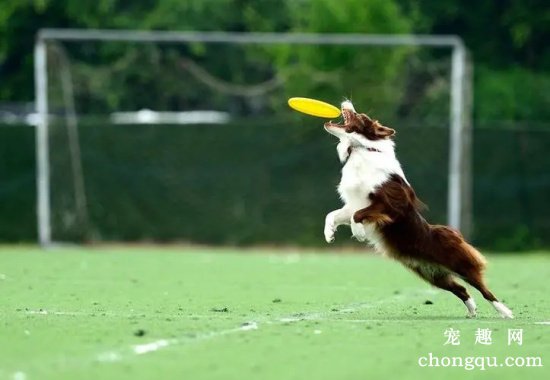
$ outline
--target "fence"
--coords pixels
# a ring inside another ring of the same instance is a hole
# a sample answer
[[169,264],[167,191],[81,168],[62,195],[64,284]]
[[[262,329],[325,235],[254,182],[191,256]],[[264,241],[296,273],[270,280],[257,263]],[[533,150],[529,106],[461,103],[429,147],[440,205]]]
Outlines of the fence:
[[[87,192],[91,198],[89,214],[92,236],[77,228],[62,232],[79,239],[93,239],[95,233],[104,240],[139,241],[191,241],[209,244],[286,244],[323,247],[322,228],[325,213],[339,204],[335,190],[340,169],[332,137],[322,131],[318,123],[306,124],[301,120],[259,120],[246,124],[219,127],[189,126],[163,126],[136,125],[96,128],[91,125],[81,127],[83,166],[89,177]],[[550,144],[550,130],[522,125],[515,129],[494,125],[474,129],[473,159],[474,177],[473,186],[474,242],[486,249],[511,250],[550,246],[550,176],[547,149]],[[0,216],[0,241],[36,241],[34,137],[34,129],[25,127],[0,127]],[[431,222],[445,223],[446,181],[430,174],[438,170],[426,164],[446,165],[448,149],[439,143],[448,140],[448,130],[443,127],[398,126],[397,152],[407,175],[421,198],[431,207],[426,216]],[[349,245],[349,233],[343,227],[336,239]],[[121,141],[126,141],[124,149],[113,149]],[[224,142],[212,149],[213,141]],[[53,225],[63,226],[63,219]],[[240,128],[237,135],[232,128]],[[425,149],[435,145],[439,149]]]

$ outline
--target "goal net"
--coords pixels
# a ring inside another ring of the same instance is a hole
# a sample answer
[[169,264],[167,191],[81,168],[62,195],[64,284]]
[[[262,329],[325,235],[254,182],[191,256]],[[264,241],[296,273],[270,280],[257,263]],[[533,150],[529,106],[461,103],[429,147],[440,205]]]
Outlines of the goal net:
[[290,96],[306,96],[338,104],[345,98],[352,99],[357,109],[396,129],[397,155],[420,198],[430,206],[426,216],[431,221],[465,228],[469,209],[469,184],[468,73],[464,49],[458,39],[451,37],[199,33],[57,30],[45,30],[40,33],[36,47],[37,104],[40,122],[37,129],[38,191],[38,225],[41,243],[118,241],[185,242],[216,244],[323,244],[322,229],[325,213],[340,206],[335,190],[340,169],[335,150],[336,141],[321,128],[324,120],[295,113],[285,103]]

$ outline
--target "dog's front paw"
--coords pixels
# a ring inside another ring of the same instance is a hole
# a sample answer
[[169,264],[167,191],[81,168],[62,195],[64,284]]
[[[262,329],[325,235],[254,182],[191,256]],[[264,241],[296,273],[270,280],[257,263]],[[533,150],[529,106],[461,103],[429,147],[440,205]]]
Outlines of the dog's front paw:
[[367,236],[364,225],[361,223],[356,223],[352,221],[351,226],[352,235],[358,240],[358,241],[363,242],[367,240]]
[[333,216],[329,213],[326,217],[325,221],[324,232],[325,239],[327,243],[331,243],[335,240],[334,235],[334,234],[336,230]]

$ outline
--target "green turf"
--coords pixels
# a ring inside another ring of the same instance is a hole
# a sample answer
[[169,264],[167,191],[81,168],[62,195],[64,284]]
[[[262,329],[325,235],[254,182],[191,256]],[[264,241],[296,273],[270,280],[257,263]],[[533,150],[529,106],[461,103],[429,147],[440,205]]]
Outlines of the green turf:
[[[290,379],[461,378],[473,372],[479,378],[517,379],[520,375],[535,379],[550,378],[550,326],[534,323],[550,320],[548,281],[550,277],[550,255],[546,253],[491,255],[488,276],[490,288],[515,311],[516,320],[501,320],[487,303],[475,292],[480,317],[473,320],[464,318],[465,308],[454,296],[431,288],[394,262],[370,256],[335,253],[314,254],[293,252],[140,248],[66,249],[43,252],[34,248],[0,247],[0,378],[37,379],[144,379],[167,378],[196,379]],[[441,356],[496,356],[500,361],[509,356],[541,356],[544,368],[491,368],[484,371],[459,368],[419,368],[417,358],[430,354]],[[488,346],[474,345],[476,328],[491,328],[493,344]],[[451,327],[460,330],[461,346],[444,346],[444,330]],[[507,346],[507,328],[523,328],[523,346]],[[159,341],[166,346],[156,351],[138,355],[134,351],[136,346]],[[247,330],[245,322],[255,322],[258,328]],[[142,329],[144,336],[135,336]]]

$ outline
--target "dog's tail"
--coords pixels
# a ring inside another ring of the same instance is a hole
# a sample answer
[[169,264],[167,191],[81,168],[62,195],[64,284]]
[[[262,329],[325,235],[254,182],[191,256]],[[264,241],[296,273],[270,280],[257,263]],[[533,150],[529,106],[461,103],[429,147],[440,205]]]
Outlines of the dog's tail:
[[446,226],[432,226],[432,231],[434,238],[438,241],[438,245],[445,250],[444,259],[444,266],[460,274],[459,268],[463,269],[470,268],[475,270],[481,273],[486,268],[487,262],[485,258],[478,250],[468,243],[465,240],[459,231]]
[[486,268],[487,264],[487,261],[485,257],[475,248],[471,245],[465,241],[463,241],[463,245],[462,247],[463,249],[470,258],[471,261],[475,263],[478,268],[482,271]]

